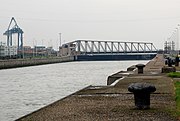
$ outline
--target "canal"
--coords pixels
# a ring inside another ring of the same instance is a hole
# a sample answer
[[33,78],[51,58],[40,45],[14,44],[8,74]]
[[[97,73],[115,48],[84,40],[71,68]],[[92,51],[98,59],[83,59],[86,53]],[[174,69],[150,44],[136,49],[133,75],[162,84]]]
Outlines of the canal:
[[20,68],[8,69],[4,70],[0,70],[0,96],[1,94],[0,102],[0,121],[11,121],[23,116],[29,113],[45,106],[70,94],[83,88],[89,85],[106,85],[106,81],[108,76],[112,74],[121,70],[126,70],[130,66],[139,63],[147,63],[147,61],[87,61],[83,62],[73,62],[53,64]]

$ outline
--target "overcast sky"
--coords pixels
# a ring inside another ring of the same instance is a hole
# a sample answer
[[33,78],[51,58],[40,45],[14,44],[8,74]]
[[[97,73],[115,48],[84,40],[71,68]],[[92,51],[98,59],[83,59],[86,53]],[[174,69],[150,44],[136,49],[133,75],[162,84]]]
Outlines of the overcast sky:
[[[52,45],[56,49],[59,44],[59,33],[62,33],[62,42],[68,42],[79,39],[108,40],[132,41],[135,42],[153,42],[158,49],[163,48],[164,42],[167,37],[169,37],[180,22],[180,0],[0,0],[0,40],[5,42],[6,38],[3,34],[6,31],[11,18],[11,17],[15,17],[18,24],[24,31],[24,45],[28,45],[32,46],[34,44],[50,46]],[[15,35],[13,39],[16,39]]]

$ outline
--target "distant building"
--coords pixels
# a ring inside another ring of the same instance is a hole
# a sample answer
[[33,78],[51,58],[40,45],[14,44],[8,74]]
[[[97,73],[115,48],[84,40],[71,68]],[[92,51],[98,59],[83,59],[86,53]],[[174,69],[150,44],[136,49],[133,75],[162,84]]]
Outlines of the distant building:
[[47,56],[57,56],[57,51],[54,50],[53,47],[47,47],[47,48],[44,46],[34,46],[34,48],[33,48],[30,46],[23,46],[23,47],[22,51],[16,51],[18,50],[17,46],[9,46],[5,45],[5,43],[0,42],[0,59],[16,58],[18,58],[22,56],[22,57],[27,58],[35,57],[38,56],[36,57],[40,56],[38,57]]
[[22,52],[25,58],[28,57],[32,57],[33,55],[33,48],[30,47],[32,46],[23,46],[23,52]]
[[48,57],[49,56],[57,56],[57,51],[54,50],[53,47],[47,47],[46,49]]
[[52,48],[54,47],[47,47],[47,48],[44,46],[34,46],[33,51],[35,56],[57,56],[57,52]]
[[2,45],[1,43],[0,48],[0,57],[3,58],[10,58],[16,56],[17,56],[17,46],[10,46]]
[[8,54],[8,47],[3,45],[0,45],[0,56],[3,57],[7,56]]
[[12,56],[17,55],[17,46],[10,46],[8,47],[9,51],[9,55]]
[[76,54],[75,48],[75,44],[65,44],[60,47],[59,48],[59,56],[72,56]]
[[46,47],[44,46],[34,46],[34,51],[37,57],[38,56],[47,56],[47,54]]
[[37,52],[41,52],[46,50],[46,47],[44,46],[37,46],[39,45],[35,46],[34,48]]

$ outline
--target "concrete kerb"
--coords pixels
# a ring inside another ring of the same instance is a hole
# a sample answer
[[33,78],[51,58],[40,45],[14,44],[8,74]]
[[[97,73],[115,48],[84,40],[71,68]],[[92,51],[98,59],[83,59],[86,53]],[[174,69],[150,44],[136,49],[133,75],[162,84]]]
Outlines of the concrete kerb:
[[[112,85],[113,83],[113,85],[119,81],[123,78],[128,76],[136,74],[138,70],[137,68],[132,69],[134,70],[129,69],[131,70],[127,69],[127,71],[120,71],[116,73],[109,76],[108,75],[107,81],[107,85]],[[129,68],[131,68],[130,66]]]
[[109,85],[113,86],[116,85],[119,81],[124,79],[126,77],[122,77],[122,78],[116,80],[111,84]]

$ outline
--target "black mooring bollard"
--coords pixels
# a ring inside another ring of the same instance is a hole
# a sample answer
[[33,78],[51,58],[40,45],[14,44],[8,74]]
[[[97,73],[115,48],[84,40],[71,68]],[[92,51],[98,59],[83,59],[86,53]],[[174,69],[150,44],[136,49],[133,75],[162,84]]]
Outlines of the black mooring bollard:
[[168,66],[171,67],[172,67],[172,59],[170,58],[168,58]]
[[179,66],[179,58],[178,55],[175,59],[175,66]]
[[137,109],[149,109],[150,107],[150,93],[155,92],[153,91],[157,91],[156,90],[155,86],[152,85],[147,83],[133,83],[129,85],[128,90],[129,91],[134,93],[135,105]]
[[136,66],[138,69],[138,74],[142,74],[143,72],[143,68],[146,66],[143,64],[137,64]]

